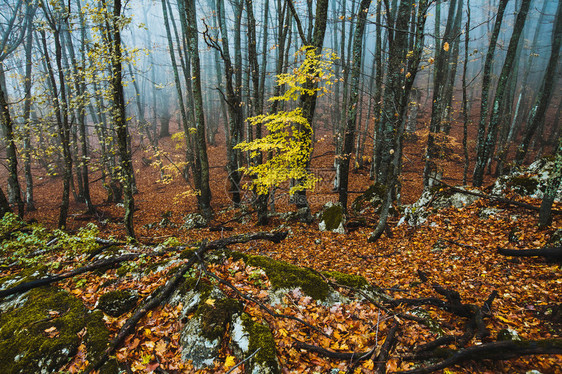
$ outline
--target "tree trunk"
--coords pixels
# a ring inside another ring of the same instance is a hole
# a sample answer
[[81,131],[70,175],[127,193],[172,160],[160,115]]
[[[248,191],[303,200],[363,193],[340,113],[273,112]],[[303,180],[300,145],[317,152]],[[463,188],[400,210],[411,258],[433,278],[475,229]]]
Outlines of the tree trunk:
[[[17,206],[18,215],[23,218],[24,212],[24,203],[21,196],[21,190],[18,178],[18,167],[17,152],[13,129],[13,123],[9,109],[5,89],[0,82],[0,108],[1,120],[4,130],[6,146],[6,153],[8,164],[8,185],[9,189],[8,192]],[[4,74],[3,64],[0,60],[0,76],[3,78]],[[1,79],[2,83],[5,80]]]
[[338,160],[339,166],[338,170],[339,174],[337,177],[339,181],[339,201],[344,211],[347,210],[349,169],[350,159],[353,152],[353,144],[355,132],[357,113],[357,107],[359,100],[359,92],[360,74],[362,69],[363,41],[366,19],[371,2],[371,0],[361,0],[357,16],[357,21],[353,39],[353,51],[351,71],[350,96],[347,111],[347,117],[343,141],[343,147],[342,152]]
[[[482,91],[481,96],[480,117],[477,135],[477,149],[476,153],[477,159],[481,159],[484,151],[484,145],[486,133],[486,123],[488,115],[488,99],[494,54],[500,30],[503,17],[508,0],[500,0],[498,7],[496,18],[483,69]],[[479,181],[475,170],[473,174],[473,185],[477,186],[482,181]]]
[[187,29],[188,33],[187,38],[189,51],[191,59],[193,96],[195,108],[195,124],[196,132],[195,136],[196,154],[195,161],[194,180],[199,193],[197,194],[199,208],[201,212],[206,219],[210,219],[212,215],[211,200],[211,191],[209,185],[209,167],[206,147],[205,126],[205,119],[203,109],[203,102],[201,84],[201,78],[199,52],[198,45],[197,20],[195,0],[181,0],[184,6],[185,14],[184,16],[187,23]]
[[499,107],[504,95],[507,86],[508,80],[514,61],[521,34],[522,33],[530,5],[531,0],[523,0],[521,7],[516,19],[513,33],[511,37],[506,56],[499,78],[493,105],[485,143],[481,153],[477,157],[473,181],[474,186],[479,187],[483,184],[483,175],[487,160],[491,157],[495,146],[499,119]]
[[515,162],[518,167],[523,163],[528,149],[529,144],[537,128],[544,122],[547,108],[551,98],[554,87],[555,79],[555,73],[558,66],[558,63],[562,41],[562,1],[559,0],[556,16],[553,28],[551,52],[548,64],[546,69],[538,96],[533,106],[529,115],[528,122],[523,140],[517,150]]
[[112,70],[111,80],[113,104],[113,120],[116,132],[118,150],[121,166],[121,179],[123,184],[124,202],[125,211],[124,220],[127,235],[132,238],[135,238],[133,219],[134,208],[133,185],[133,171],[129,141],[126,112],[125,111],[125,101],[122,80],[121,23],[121,15],[122,7],[121,0],[114,0],[113,5],[113,15],[111,25],[111,38],[109,47],[111,56]]
[[552,206],[562,181],[562,136],[558,141],[558,145],[555,154],[554,166],[551,172],[539,211],[539,224],[543,226],[548,226],[551,222],[551,216]]

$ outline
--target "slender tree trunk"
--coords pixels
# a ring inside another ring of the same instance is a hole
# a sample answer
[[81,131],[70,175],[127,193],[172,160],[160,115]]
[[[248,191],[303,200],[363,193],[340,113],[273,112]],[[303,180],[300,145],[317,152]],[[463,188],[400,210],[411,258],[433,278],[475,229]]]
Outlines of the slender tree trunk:
[[25,95],[23,119],[24,119],[23,140],[23,145],[24,165],[26,185],[26,195],[25,202],[27,211],[35,211],[33,176],[32,177],[31,167],[32,155],[31,150],[32,146],[31,141],[31,128],[32,124],[31,117],[32,95],[31,91],[32,87],[32,68],[33,64],[32,59],[33,35],[32,28],[32,24],[30,23],[26,38],[25,51],[26,64],[25,71],[25,80],[24,87]]
[[64,167],[63,172],[63,187],[58,226],[62,228],[66,226],[69,205],[70,185],[72,174],[72,158],[70,148],[70,126],[68,122],[68,108],[66,100],[65,82],[61,64],[62,62],[59,25],[51,21],[51,25],[55,42],[55,59],[59,69],[59,74],[60,96],[49,55],[46,39],[45,30],[41,31],[45,60],[48,72],[51,88],[53,92],[53,100],[59,135],[63,152]]
[[470,0],[467,0],[467,18],[465,28],[464,58],[462,80],[462,102],[463,124],[463,138],[462,143],[464,160],[463,177],[463,185],[467,184],[469,164],[470,163],[468,149],[468,132],[469,118],[470,116],[468,107],[467,86],[467,67],[469,54],[468,51],[470,38],[469,37],[470,25],[471,19]]
[[[1,121],[3,126],[6,145],[6,153],[8,164],[8,169],[9,173],[8,178],[9,195],[12,197],[17,206],[18,215],[23,218],[24,212],[24,203],[21,196],[21,188],[18,179],[18,165],[16,144],[14,136],[13,123],[9,109],[9,106],[4,85],[0,83],[0,107]],[[3,62],[0,60],[0,82],[5,82],[4,81],[4,73]]]
[[[539,224],[543,226],[551,225],[551,212],[553,203],[562,181],[562,136],[558,140],[558,144],[555,153],[555,157],[554,166],[551,172],[539,211]],[[560,4],[558,8],[560,9]]]
[[195,0],[179,0],[184,4],[185,14],[185,19],[188,25],[187,29],[188,33],[187,38],[191,60],[192,76],[192,83],[195,111],[195,124],[196,132],[195,137],[196,151],[194,177],[196,188],[198,188],[198,203],[200,211],[206,219],[210,219],[212,215],[211,200],[211,191],[209,185],[209,167],[206,147],[205,126],[205,119],[203,109],[203,102],[201,84],[201,78],[199,52],[198,45],[197,20]]
[[[495,22],[483,69],[482,91],[481,95],[480,116],[477,135],[477,148],[476,155],[477,161],[483,157],[486,132],[486,122],[488,118],[488,101],[492,69],[494,54],[505,10],[508,0],[500,0],[498,8]],[[473,175],[473,185],[478,185],[479,183],[475,168]]]
[[551,53],[538,96],[531,110],[523,140],[517,150],[515,162],[518,167],[523,163],[531,140],[535,132],[544,121],[547,108],[551,98],[555,82],[555,74],[558,64],[562,39],[562,1],[559,0],[556,16],[553,29]]
[[127,234],[130,238],[135,238],[133,218],[134,210],[134,200],[133,171],[128,132],[124,93],[122,79],[122,61],[121,26],[120,26],[122,6],[121,0],[114,0],[113,5],[113,15],[111,25],[111,32],[110,49],[112,68],[111,82],[112,88],[113,110],[113,120],[117,137],[117,143],[121,167],[121,178],[123,183],[124,203],[125,210],[124,221]]
[[516,19],[513,33],[511,37],[506,56],[499,78],[493,105],[485,143],[481,154],[477,158],[473,181],[473,185],[477,187],[481,186],[483,182],[483,175],[487,160],[491,157],[495,146],[499,119],[499,107],[504,95],[507,86],[509,74],[513,65],[520,37],[522,33],[529,8],[531,0],[523,0],[521,7]]
[[350,159],[353,152],[353,143],[355,135],[355,131],[357,115],[357,106],[359,102],[359,92],[360,74],[362,69],[363,41],[366,19],[371,2],[371,0],[361,0],[357,16],[357,21],[353,39],[353,51],[351,71],[350,96],[347,111],[347,117],[344,135],[342,152],[338,160],[339,164],[339,176],[337,176],[339,183],[339,201],[344,211],[347,211],[349,169]]
[[435,66],[434,71],[434,82],[432,106],[432,112],[427,143],[427,148],[425,156],[425,163],[423,177],[424,188],[428,188],[432,186],[442,173],[436,161],[441,153],[439,137],[443,135],[445,127],[445,115],[447,103],[445,96],[447,77],[449,70],[449,66],[448,62],[450,57],[449,46],[453,39],[453,25],[455,21],[455,13],[457,0],[451,0],[449,3],[449,8],[446,27],[443,36],[443,43],[436,52]]

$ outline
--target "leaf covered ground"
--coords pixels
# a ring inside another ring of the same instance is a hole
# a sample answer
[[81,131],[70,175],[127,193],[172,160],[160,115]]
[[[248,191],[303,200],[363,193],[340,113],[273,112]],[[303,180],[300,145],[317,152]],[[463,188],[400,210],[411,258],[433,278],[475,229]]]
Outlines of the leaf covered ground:
[[[213,202],[216,214],[211,225],[219,231],[206,228],[187,230],[181,229],[184,214],[195,211],[195,197],[177,197],[189,187],[177,178],[165,185],[154,183],[160,173],[155,168],[141,164],[138,152],[135,162],[138,186],[136,224],[139,244],[129,245],[123,242],[122,208],[111,204],[98,203],[99,213],[95,217],[82,214],[84,206],[73,205],[68,234],[50,231],[57,217],[59,180],[47,177],[37,181],[38,210],[25,218],[35,218],[48,228],[28,228],[16,239],[23,242],[24,253],[4,245],[0,277],[13,275],[39,264],[47,264],[50,274],[63,273],[89,263],[89,252],[100,246],[90,239],[95,236],[122,242],[117,246],[121,252],[144,254],[117,269],[85,273],[55,284],[82,300],[87,307],[93,309],[101,295],[112,290],[137,290],[141,301],[166,282],[183,260],[178,249],[159,256],[151,256],[158,248],[197,247],[199,242],[242,233],[280,229],[289,231],[289,237],[279,244],[257,241],[234,245],[229,249],[247,254],[266,256],[317,271],[335,271],[359,275],[395,299],[445,298],[436,291],[434,284],[458,292],[463,303],[481,306],[493,291],[497,291],[490,314],[483,320],[491,335],[482,339],[472,338],[466,346],[473,346],[495,340],[501,330],[512,329],[523,340],[562,338],[560,314],[562,271],[560,264],[546,262],[541,258],[512,258],[498,255],[497,247],[517,249],[545,247],[557,227],[562,227],[562,216],[555,215],[551,228],[541,229],[537,226],[537,213],[520,208],[494,205],[483,199],[463,208],[447,208],[434,212],[426,223],[417,227],[397,226],[399,214],[392,218],[389,225],[392,236],[384,235],[375,243],[366,242],[378,217],[371,211],[362,212],[368,226],[355,228],[344,235],[319,231],[317,222],[309,225],[274,217],[267,227],[254,226],[255,217],[241,209],[232,209],[225,190],[224,149],[211,147]],[[208,271],[233,284],[242,292],[268,305],[281,315],[298,317],[322,331],[313,330],[294,320],[273,317],[253,302],[244,301],[244,310],[256,320],[265,322],[273,331],[278,359],[285,373],[323,373],[333,369],[362,373],[376,372],[377,362],[366,358],[357,363],[347,359],[335,359],[297,346],[299,342],[342,353],[380,352],[391,328],[397,323],[396,343],[385,366],[388,371],[412,370],[413,362],[404,358],[421,345],[444,335],[463,335],[468,320],[436,306],[412,306],[405,303],[385,309],[346,287],[338,290],[349,298],[349,304],[325,306],[297,289],[287,292],[281,305],[269,305],[270,279],[258,269],[239,260],[228,258],[221,262],[208,265]],[[181,306],[163,305],[149,312],[115,353],[117,360],[134,372],[194,372],[191,365],[180,360],[179,336],[182,325]],[[450,373],[524,372],[535,369],[543,373],[562,373],[562,355],[527,356],[508,360],[471,361],[444,369]],[[403,175],[403,203],[412,203],[419,195],[419,164],[405,161]],[[225,344],[210,373],[243,372],[243,365],[233,369],[239,362]],[[324,183],[310,199],[314,213],[326,202],[336,199],[328,183]],[[88,365],[85,345],[81,345],[74,359],[63,370],[77,373]],[[360,172],[352,177],[350,191],[363,192],[369,184],[367,172]],[[130,312],[119,317],[105,316],[105,323],[114,335],[130,316]],[[313,159],[318,168],[328,167],[331,155]],[[280,193],[277,208],[281,213],[292,209]],[[199,266],[193,274],[205,281],[214,282]],[[94,201],[103,201],[104,189],[92,188]],[[478,217],[483,208],[496,207],[495,213],[486,218]],[[405,160],[419,159],[414,147],[408,147]],[[538,206],[540,201],[513,195],[509,197]],[[99,227],[91,232],[78,231],[89,221]],[[404,317],[413,315],[435,323],[424,324]],[[226,294],[239,298],[228,287],[221,286]],[[55,339],[57,331],[45,331]],[[323,148],[317,147],[316,154],[323,155]],[[452,342],[444,348],[457,349]]]

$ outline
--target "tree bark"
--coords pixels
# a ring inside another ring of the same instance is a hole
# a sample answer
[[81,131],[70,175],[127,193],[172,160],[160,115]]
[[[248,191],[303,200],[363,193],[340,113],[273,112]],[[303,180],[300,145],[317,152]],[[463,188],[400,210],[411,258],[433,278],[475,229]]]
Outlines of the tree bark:
[[338,190],[339,196],[339,201],[344,211],[347,212],[349,167],[351,156],[353,152],[353,143],[355,135],[355,131],[357,115],[357,107],[359,103],[359,91],[360,75],[363,64],[362,56],[363,54],[363,43],[364,33],[367,15],[372,0],[361,0],[357,15],[357,20],[356,27],[354,32],[350,90],[350,95],[347,109],[347,117],[346,124],[343,136],[343,149],[338,160],[339,166],[338,170],[339,176],[335,177],[339,180]]
[[[508,0],[500,0],[498,7],[496,18],[483,69],[482,91],[481,96],[480,117],[477,134],[477,150],[476,152],[477,160],[481,159],[484,151],[486,131],[486,123],[488,115],[488,101],[492,69],[494,54],[505,10]],[[473,185],[478,186],[482,183],[477,177],[476,168],[473,174]]]
[[559,0],[557,10],[556,16],[553,28],[551,53],[549,60],[537,98],[530,112],[524,137],[517,150],[515,162],[518,167],[523,163],[531,140],[536,131],[544,121],[548,105],[550,101],[556,80],[554,77],[557,69],[562,41],[562,1]]
[[201,84],[201,75],[198,45],[197,20],[195,0],[182,0],[179,2],[183,3],[185,12],[184,16],[187,23],[187,29],[188,33],[187,38],[189,51],[191,59],[192,77],[192,86],[195,110],[195,126],[196,130],[195,139],[196,151],[194,177],[195,184],[198,191],[197,199],[199,208],[201,212],[206,219],[210,219],[212,215],[211,198],[211,192],[209,184],[209,166],[206,146],[205,125],[205,119],[203,109],[203,102]]

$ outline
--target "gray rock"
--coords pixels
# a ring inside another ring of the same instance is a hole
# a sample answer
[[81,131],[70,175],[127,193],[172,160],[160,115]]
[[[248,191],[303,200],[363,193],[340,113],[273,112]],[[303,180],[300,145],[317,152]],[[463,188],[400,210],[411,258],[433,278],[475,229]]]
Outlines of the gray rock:
[[[424,191],[419,199],[415,203],[404,208],[404,213],[398,224],[399,225],[406,223],[411,226],[415,226],[420,225],[426,222],[433,209],[441,209],[450,207],[461,208],[471,204],[480,199],[479,197],[459,192],[451,192],[448,190],[430,190],[432,189]],[[467,191],[471,191],[470,189],[461,187],[460,188]]]
[[[544,158],[534,162],[526,169],[513,171],[511,174],[502,176],[496,180],[492,190],[492,194],[497,195],[501,195],[507,190],[512,190],[521,195],[528,196],[533,198],[542,199],[545,190],[552,173],[554,165],[554,161]],[[557,191],[555,201],[562,201],[562,188]]]
[[189,213],[191,214],[187,214],[184,218],[184,224],[180,227],[187,230],[188,230],[196,228],[203,228],[207,226],[208,224],[207,220],[200,214],[198,213]]

